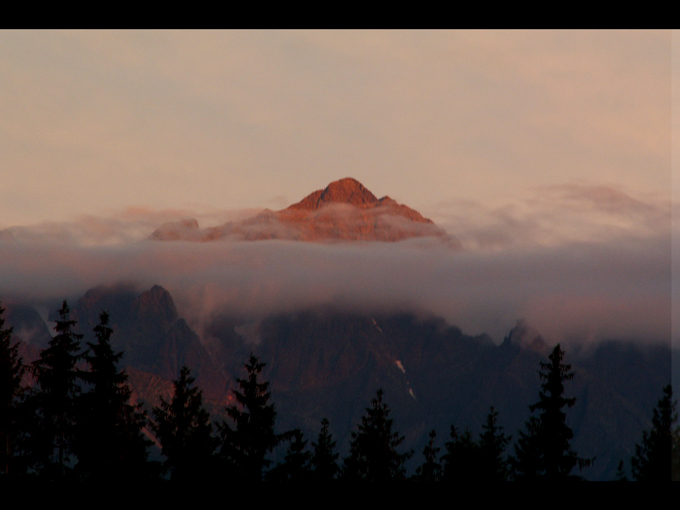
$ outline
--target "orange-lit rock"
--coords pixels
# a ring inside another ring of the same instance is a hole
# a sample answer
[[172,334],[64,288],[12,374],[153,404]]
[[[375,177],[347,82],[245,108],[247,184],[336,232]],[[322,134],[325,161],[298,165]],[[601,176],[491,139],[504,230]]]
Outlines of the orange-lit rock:
[[163,225],[149,237],[156,240],[197,240],[206,241],[225,238],[237,240],[252,240],[281,239],[316,242],[343,241],[397,241],[418,237],[437,237],[450,241],[455,241],[429,219],[424,217],[418,212],[386,196],[379,199],[354,178],[345,178],[329,184],[326,188],[315,191],[300,201],[280,211],[266,210],[246,220],[227,223],[218,227],[199,229],[195,220],[187,220]]

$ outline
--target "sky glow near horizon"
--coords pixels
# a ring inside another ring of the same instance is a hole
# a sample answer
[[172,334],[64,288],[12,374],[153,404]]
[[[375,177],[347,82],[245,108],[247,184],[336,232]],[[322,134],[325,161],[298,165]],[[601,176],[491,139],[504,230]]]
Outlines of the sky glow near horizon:
[[[664,31],[20,31],[0,30],[0,297],[45,299],[81,293],[103,277],[165,285],[185,307],[194,299],[206,306],[271,307],[276,310],[319,302],[362,300],[396,306],[396,301],[435,311],[470,333],[491,332],[496,341],[522,317],[547,336],[601,338],[633,331],[640,337],[668,337],[671,323],[671,236],[679,227],[671,222],[679,186],[671,168],[672,142],[677,132],[673,86],[677,70],[677,34]],[[217,225],[261,208],[280,209],[342,177],[355,177],[379,197],[387,195],[421,212],[462,241],[462,252],[414,243],[366,247],[323,247],[280,243],[159,246],[142,240],[162,222],[195,216],[203,227]]]

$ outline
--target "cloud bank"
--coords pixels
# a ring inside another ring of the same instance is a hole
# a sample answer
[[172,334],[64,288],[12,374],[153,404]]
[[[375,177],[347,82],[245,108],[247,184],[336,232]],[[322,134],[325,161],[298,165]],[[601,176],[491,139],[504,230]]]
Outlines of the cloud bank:
[[[145,240],[160,221],[183,218],[188,211],[126,211],[112,218],[82,218],[71,223],[9,229],[0,238],[0,298],[49,306],[65,298],[76,299],[92,286],[131,283],[142,289],[158,283],[171,291],[181,313],[198,329],[205,319],[228,312],[252,321],[272,313],[289,312],[321,305],[378,311],[410,309],[436,314],[470,334],[488,333],[498,343],[521,317],[550,341],[628,339],[669,342],[671,335],[671,246],[670,203],[654,197],[636,197],[611,187],[567,185],[532,191],[524,200],[491,211],[470,202],[449,207],[448,230],[462,241],[462,249],[428,238],[390,243],[310,243],[275,240],[258,241],[166,242]],[[216,222],[240,214],[222,212]]]

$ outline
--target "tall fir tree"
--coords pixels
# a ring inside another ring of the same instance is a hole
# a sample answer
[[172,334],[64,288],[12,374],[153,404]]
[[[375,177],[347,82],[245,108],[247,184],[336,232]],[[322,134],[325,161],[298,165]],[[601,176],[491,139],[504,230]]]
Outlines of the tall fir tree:
[[538,417],[532,415],[525,423],[525,430],[519,431],[519,436],[514,446],[514,455],[508,459],[513,479],[517,481],[539,481],[544,472],[543,467],[542,448],[540,428],[540,421]]
[[631,461],[633,478],[638,481],[671,481],[673,464],[673,436],[679,433],[676,425],[678,417],[677,404],[673,399],[672,386],[669,384],[663,388],[663,395],[653,410],[652,427],[649,431],[644,431],[641,442],[636,445],[636,452]]
[[507,462],[505,456],[505,450],[511,438],[503,433],[503,428],[498,423],[498,413],[492,405],[479,438],[479,442],[481,459],[481,479],[485,481],[496,482],[506,481],[508,477],[508,471]]
[[578,465],[579,469],[590,466],[594,459],[580,458],[572,448],[570,443],[573,437],[573,432],[566,422],[566,414],[565,410],[574,406],[576,401],[575,397],[565,398],[564,382],[573,379],[574,375],[570,364],[563,364],[564,353],[558,343],[549,356],[549,363],[541,362],[539,374],[542,382],[538,402],[529,407],[532,412],[538,411],[538,416],[532,418],[526,423],[527,431],[520,434],[513,461],[516,479],[533,479],[542,478],[548,481],[560,481],[580,479],[580,476],[572,475],[572,470]]
[[442,481],[456,484],[462,482],[476,482],[481,480],[481,460],[479,443],[473,439],[472,433],[468,428],[460,434],[456,427],[452,425],[450,431],[450,436],[451,440],[445,443],[445,453],[442,457]]
[[208,479],[212,466],[212,461],[217,445],[217,439],[214,435],[209,413],[203,407],[202,391],[194,385],[195,381],[188,367],[183,366],[178,379],[173,381],[174,392],[170,402],[160,397],[160,405],[153,408],[154,422],[152,427],[162,446],[162,454],[166,456],[165,468],[170,471],[172,481],[188,482]]
[[88,366],[88,370],[80,372],[80,376],[87,386],[87,391],[81,394],[77,401],[78,407],[78,419],[74,449],[78,459],[76,470],[81,478],[99,480],[128,479],[140,479],[145,473],[147,454],[147,448],[151,443],[144,435],[143,430],[146,425],[146,414],[141,409],[141,404],[134,405],[131,401],[132,391],[127,383],[128,376],[124,370],[119,370],[118,365],[123,355],[122,351],[115,354],[110,343],[113,331],[109,326],[109,316],[107,312],[101,311],[99,324],[94,329],[97,343],[87,343],[89,349],[82,355]]
[[24,392],[22,384],[22,379],[25,369],[22,359],[18,354],[18,343],[12,344],[12,338],[13,328],[5,328],[4,308],[0,304],[0,467],[2,475],[8,475],[14,472],[20,429],[20,400]]
[[47,348],[41,351],[40,358],[33,363],[32,370],[37,383],[37,387],[31,398],[36,414],[36,426],[33,430],[31,439],[32,449],[35,455],[35,467],[41,475],[51,479],[63,480],[72,464],[73,444],[75,435],[76,413],[76,399],[80,393],[79,372],[76,365],[80,358],[80,341],[83,336],[74,332],[76,321],[70,319],[70,311],[67,303],[64,299],[55,328],[56,335],[50,340]]
[[273,469],[266,474],[266,480],[282,482],[302,482],[311,480],[311,465],[310,465],[312,453],[306,447],[307,443],[302,432],[298,428],[290,432],[290,436],[287,441],[288,445],[283,461]]
[[335,450],[336,443],[333,439],[329,429],[330,423],[327,418],[323,418],[321,422],[321,428],[316,442],[312,442],[313,451],[311,461],[311,476],[314,480],[321,481],[330,481],[335,479],[339,471],[338,459],[339,455]]
[[429,439],[427,444],[423,450],[424,462],[416,470],[415,480],[425,482],[436,482],[441,480],[442,472],[442,466],[438,459],[438,454],[441,449],[440,447],[435,446],[436,432],[434,429],[429,433]]
[[282,441],[291,437],[291,433],[277,434],[275,430],[276,411],[273,403],[270,403],[271,393],[268,389],[269,382],[260,382],[259,376],[265,364],[252,353],[244,366],[248,376],[244,379],[236,378],[240,390],[232,390],[237,404],[228,406],[225,410],[231,423],[225,421],[218,425],[221,437],[220,457],[226,464],[226,468],[234,479],[249,482],[260,482],[272,461],[269,456]]
[[405,464],[412,452],[399,453],[398,449],[404,440],[404,436],[393,430],[393,420],[389,417],[390,409],[383,400],[383,390],[379,389],[357,428],[352,434],[349,456],[343,460],[342,478],[348,480],[361,480],[375,482],[405,480]]
[[672,481],[680,481],[680,426],[674,426],[672,432]]

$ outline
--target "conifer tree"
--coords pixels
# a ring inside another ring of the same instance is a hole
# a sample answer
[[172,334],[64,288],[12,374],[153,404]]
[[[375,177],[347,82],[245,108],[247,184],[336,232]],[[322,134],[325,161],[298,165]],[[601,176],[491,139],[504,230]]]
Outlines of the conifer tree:
[[680,481],[680,427],[674,427],[672,431],[672,481]]
[[565,391],[564,382],[573,379],[574,374],[571,370],[571,365],[563,363],[564,354],[558,343],[549,356],[549,363],[541,362],[539,374],[542,381],[538,402],[529,407],[532,412],[539,411],[538,416],[532,416],[526,424],[527,432],[520,432],[520,437],[515,449],[515,457],[512,462],[516,479],[533,479],[540,477],[548,481],[561,481],[581,478],[570,473],[577,465],[580,469],[591,465],[594,459],[580,458],[572,449],[570,443],[574,433],[566,423],[566,414],[564,408],[572,408],[577,400],[573,397],[569,398],[564,396]]
[[183,365],[178,380],[173,381],[174,391],[172,398],[169,402],[160,397],[160,406],[154,407],[153,412],[155,421],[152,427],[162,446],[162,453],[167,459],[165,465],[171,472],[171,480],[184,482],[201,479],[212,466],[211,460],[217,446],[217,439],[213,434],[213,430],[209,414],[203,407],[201,390],[193,385],[195,380],[190,374],[190,369]]
[[397,449],[404,440],[404,436],[393,430],[393,420],[389,418],[390,410],[387,404],[383,402],[383,390],[379,389],[362,419],[356,430],[352,432],[352,438],[349,456],[344,459],[342,478],[349,480],[363,480],[372,482],[401,480],[405,480],[405,463],[413,452],[399,453]]
[[240,390],[232,390],[237,404],[228,406],[224,409],[232,423],[223,422],[219,425],[222,441],[220,456],[227,463],[227,468],[235,479],[251,482],[263,481],[263,476],[272,461],[267,456],[284,440],[290,438],[291,433],[275,434],[276,412],[273,403],[270,403],[271,394],[268,390],[269,382],[259,382],[258,377],[265,365],[252,352],[249,359],[244,366],[247,372],[247,379],[236,378]]
[[424,463],[416,469],[415,481],[432,482],[440,481],[442,474],[442,466],[437,460],[440,447],[435,446],[436,431],[433,429],[429,434],[429,440],[423,451],[423,455],[425,459]]
[[336,442],[332,438],[329,428],[330,424],[327,418],[323,418],[321,422],[321,429],[319,433],[317,441],[312,443],[313,450],[311,460],[311,477],[316,480],[321,481],[329,481],[334,479],[339,472],[339,468],[337,460],[339,456],[335,451]]
[[71,460],[76,420],[76,399],[80,392],[78,381],[79,374],[76,365],[80,357],[80,340],[83,336],[74,332],[75,321],[70,319],[68,304],[64,300],[55,328],[56,335],[50,340],[47,348],[42,350],[40,358],[33,363],[32,368],[38,386],[31,399],[36,412],[36,426],[31,436],[32,450],[36,456],[34,465],[42,475],[54,479],[64,479]]
[[663,387],[663,394],[653,411],[652,426],[651,430],[643,432],[642,441],[636,445],[636,452],[631,461],[633,478],[638,481],[671,481],[673,460],[672,456],[673,450],[672,437],[677,431],[676,423],[678,418],[676,409],[677,403],[673,399],[671,384]]
[[445,448],[446,452],[442,457],[442,463],[443,473],[442,480],[448,483],[475,482],[481,480],[481,465],[480,446],[473,438],[470,429],[465,429],[464,433],[459,433],[455,426],[452,425],[450,431],[451,441],[445,442]]
[[78,398],[78,419],[76,439],[74,443],[74,449],[78,458],[77,471],[82,478],[104,480],[141,477],[146,466],[147,448],[151,444],[142,433],[146,423],[146,414],[141,409],[141,404],[131,404],[132,391],[127,383],[128,376],[125,371],[118,369],[118,364],[123,356],[122,352],[114,353],[110,341],[113,331],[109,326],[109,314],[103,310],[100,315],[100,321],[94,330],[97,339],[96,343],[87,342],[88,350],[82,355],[90,370],[80,372],[80,377],[88,384],[88,390]]
[[543,468],[542,449],[540,429],[540,421],[537,416],[531,416],[525,423],[525,430],[519,432],[519,436],[517,442],[514,447],[514,456],[509,458],[509,462],[511,469],[513,478],[517,481],[538,481],[543,474]]
[[272,481],[282,481],[299,482],[311,480],[311,468],[310,463],[312,454],[306,448],[307,442],[304,438],[303,434],[298,428],[289,433],[288,446],[283,462],[266,474],[266,479]]
[[542,370],[539,375],[543,381],[542,387],[539,393],[539,401],[531,407],[531,411],[540,410],[541,429],[543,444],[543,460],[546,478],[550,480],[557,480],[568,476],[577,463],[577,454],[571,450],[570,442],[573,437],[573,433],[566,423],[566,414],[562,408],[572,408],[577,400],[573,397],[569,398],[564,397],[564,382],[573,379],[574,374],[571,370],[571,365],[561,363],[564,355],[558,344],[549,357],[549,363],[541,363]]
[[18,354],[18,343],[11,344],[13,328],[5,328],[4,309],[0,304],[0,469],[2,474],[9,475],[13,467],[19,433],[19,414],[20,410],[19,401],[24,391],[21,383],[25,368],[22,360]]
[[491,406],[486,422],[483,426],[479,441],[481,460],[481,476],[483,480],[494,482],[506,481],[508,476],[507,463],[504,456],[505,449],[511,438],[503,434],[503,427],[498,425],[498,412]]

